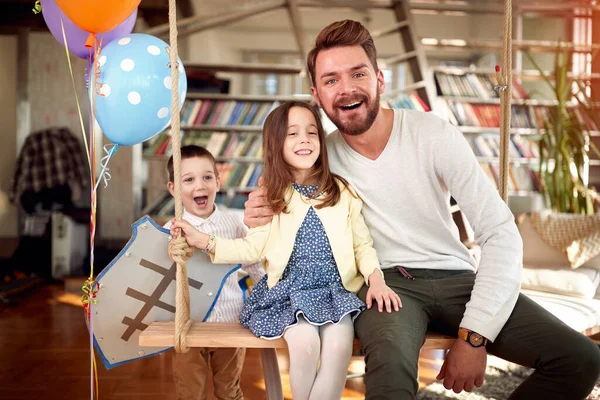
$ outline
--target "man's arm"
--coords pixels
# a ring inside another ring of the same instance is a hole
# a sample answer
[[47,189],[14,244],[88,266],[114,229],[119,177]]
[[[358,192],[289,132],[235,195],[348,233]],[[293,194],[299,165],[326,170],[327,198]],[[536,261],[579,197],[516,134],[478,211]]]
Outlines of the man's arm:
[[[484,173],[470,147],[460,131],[448,123],[445,131],[434,152],[434,163],[437,175],[454,198],[474,229],[476,242],[482,249],[480,262],[470,300],[466,305],[465,313],[459,326],[494,341],[510,315],[518,297],[520,285],[522,264],[522,242],[512,214],[500,197],[492,183]],[[442,380],[444,387],[458,393],[464,390],[469,392],[476,386],[482,386],[485,377],[486,351],[484,346],[476,347],[459,338],[447,354],[437,379]]]
[[495,187],[480,166],[472,150],[460,131],[448,123],[446,129],[434,155],[434,164],[438,175],[465,214],[475,233],[475,240],[481,248],[481,258],[473,290],[460,326],[478,333],[493,342],[513,310],[520,288],[522,264],[522,241],[512,214],[504,201],[500,198]]
[[258,181],[259,187],[250,193],[248,199],[245,203],[244,216],[244,223],[248,228],[253,228],[265,225],[271,222],[273,215],[275,215],[266,197],[266,191],[263,187],[264,178],[260,177]]

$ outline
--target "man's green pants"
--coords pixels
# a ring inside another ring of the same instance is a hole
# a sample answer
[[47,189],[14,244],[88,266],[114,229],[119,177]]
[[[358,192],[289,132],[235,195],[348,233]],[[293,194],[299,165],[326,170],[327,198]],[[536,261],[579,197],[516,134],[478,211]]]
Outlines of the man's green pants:
[[[403,306],[399,312],[379,312],[376,305],[362,313],[355,322],[355,329],[365,353],[366,371],[365,379],[367,400],[394,400],[413,399],[418,389],[418,361],[420,349],[428,330],[456,336],[461,321],[474,284],[475,274],[471,271],[450,271],[419,269],[406,269],[414,279],[406,278],[395,268],[384,270],[386,284],[400,296]],[[535,368],[535,372],[513,393],[510,399],[528,400],[543,399],[547,400],[558,399],[571,400],[584,399],[591,392],[600,374],[600,349],[592,340],[573,330],[526,296],[520,293],[513,312],[495,341],[487,345],[488,353],[527,367]],[[364,302],[368,287],[363,287],[358,295]]]

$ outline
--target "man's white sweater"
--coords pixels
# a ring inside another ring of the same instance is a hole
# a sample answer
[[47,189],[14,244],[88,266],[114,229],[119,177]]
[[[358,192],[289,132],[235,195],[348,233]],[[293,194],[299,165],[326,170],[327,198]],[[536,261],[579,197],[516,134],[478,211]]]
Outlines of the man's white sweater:
[[409,110],[394,110],[394,121],[391,135],[385,149],[376,160],[369,159],[352,150],[338,130],[328,135],[327,146],[331,170],[347,179],[364,201],[363,215],[373,237],[375,249],[384,269],[397,266],[443,270],[476,270],[475,260],[461,242],[450,212],[450,196],[454,197],[475,232],[475,238],[482,251],[474,287],[460,326],[478,332],[493,342],[512,311],[519,293],[522,264],[522,242],[511,212],[499,196],[490,179],[486,176],[461,132],[452,125],[432,114]]

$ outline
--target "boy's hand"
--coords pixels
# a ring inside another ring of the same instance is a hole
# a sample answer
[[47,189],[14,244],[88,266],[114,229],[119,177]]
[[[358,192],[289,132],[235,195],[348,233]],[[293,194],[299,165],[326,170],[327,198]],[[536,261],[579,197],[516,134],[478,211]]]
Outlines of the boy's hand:
[[184,220],[180,220],[172,219],[172,224],[170,228],[171,236],[175,238],[179,236],[180,232],[183,231],[185,239],[190,246],[202,249],[206,248],[208,241],[209,235],[206,234],[199,231],[195,228],[188,222]]
[[378,312],[383,312],[384,304],[387,312],[392,313],[392,308],[397,312],[402,306],[402,302],[398,295],[386,285],[379,270],[375,270],[368,276],[369,288],[366,297],[366,305],[369,310],[372,306],[373,299],[378,303]]
[[266,225],[271,221],[274,214],[272,209],[266,198],[266,191],[262,186],[265,179],[261,176],[258,181],[259,187],[250,193],[248,199],[245,203],[244,218],[244,224],[250,228],[253,228]]

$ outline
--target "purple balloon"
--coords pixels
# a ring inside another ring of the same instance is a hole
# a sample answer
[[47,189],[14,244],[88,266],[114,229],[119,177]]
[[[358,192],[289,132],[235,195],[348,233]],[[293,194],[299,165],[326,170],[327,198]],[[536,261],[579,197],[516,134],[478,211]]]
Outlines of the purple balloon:
[[[81,58],[87,59],[90,54],[90,49],[85,47],[85,43],[90,33],[83,30],[78,27],[63,13],[54,0],[45,0],[41,1],[43,17],[50,31],[59,43],[64,46],[63,35],[61,27],[61,16],[63,22],[64,32],[67,39],[69,50],[71,53]],[[98,42],[102,41],[102,46],[105,46],[113,40],[131,33],[135,24],[137,16],[137,8],[126,20],[112,30],[106,33],[97,35]]]

